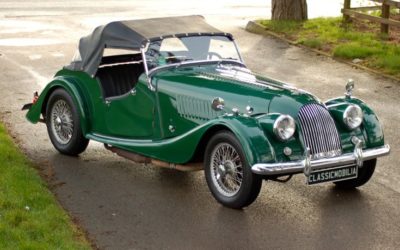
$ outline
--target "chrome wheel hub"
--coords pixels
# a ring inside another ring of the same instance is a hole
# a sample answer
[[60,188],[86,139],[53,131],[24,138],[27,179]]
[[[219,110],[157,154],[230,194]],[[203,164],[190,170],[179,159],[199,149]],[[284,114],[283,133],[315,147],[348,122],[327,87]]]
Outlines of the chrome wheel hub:
[[65,101],[60,99],[55,102],[51,108],[50,117],[49,116],[50,121],[51,131],[58,143],[63,144],[67,144],[71,140],[74,128],[73,123],[73,119],[71,107]]
[[219,179],[222,177],[220,176],[225,176],[226,174],[226,170],[224,165],[220,164],[219,166],[218,164],[217,174],[217,178]]
[[220,176],[224,177],[228,174],[232,175],[233,174],[234,174],[235,165],[234,164],[232,161],[229,160],[225,162],[220,162],[222,163],[218,165],[217,172]]
[[62,125],[62,121],[60,117],[56,117],[55,121],[55,125],[58,127],[60,127]]
[[219,143],[214,149],[211,154],[211,161],[210,165],[213,183],[219,192],[224,195],[230,197],[235,195],[239,190],[241,186],[243,178],[243,170],[242,161],[239,155],[235,149],[231,145],[227,143]]

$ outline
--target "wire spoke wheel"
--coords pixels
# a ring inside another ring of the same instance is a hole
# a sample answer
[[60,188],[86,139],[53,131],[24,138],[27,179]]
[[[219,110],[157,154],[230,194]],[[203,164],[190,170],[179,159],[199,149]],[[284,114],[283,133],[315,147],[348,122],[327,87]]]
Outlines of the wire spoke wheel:
[[204,159],[205,176],[209,189],[216,200],[223,205],[235,209],[240,209],[249,205],[256,199],[260,191],[262,183],[262,179],[252,173],[241,144],[238,140],[235,135],[228,131],[222,131],[215,134],[209,141],[205,151]]
[[64,145],[69,143],[73,135],[74,125],[73,117],[71,108],[64,99],[59,99],[53,104],[50,114],[50,119],[51,127],[53,134],[55,138],[59,143]]
[[81,125],[80,116],[78,112],[78,108],[75,104],[70,94],[66,90],[59,88],[53,91],[48,99],[46,106],[46,112],[44,116],[45,118],[47,129],[51,142],[56,149],[61,153],[67,155],[75,156],[83,152],[87,148],[89,141],[88,139],[84,137]]
[[243,180],[243,164],[240,156],[233,146],[227,143],[218,143],[215,147],[211,154],[211,160],[210,164],[211,174],[212,180],[218,191],[225,196],[231,197],[238,193],[242,184]]

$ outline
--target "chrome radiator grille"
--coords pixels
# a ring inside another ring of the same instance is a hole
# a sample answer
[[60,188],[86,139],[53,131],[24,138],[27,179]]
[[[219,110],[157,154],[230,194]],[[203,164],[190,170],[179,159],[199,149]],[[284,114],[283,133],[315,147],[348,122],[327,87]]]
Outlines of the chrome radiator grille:
[[341,145],[338,133],[334,121],[329,112],[326,108],[321,105],[317,104],[309,104],[302,107],[299,112],[299,118],[300,124],[303,134],[304,145],[310,149],[310,153],[313,159],[336,156],[341,154]]

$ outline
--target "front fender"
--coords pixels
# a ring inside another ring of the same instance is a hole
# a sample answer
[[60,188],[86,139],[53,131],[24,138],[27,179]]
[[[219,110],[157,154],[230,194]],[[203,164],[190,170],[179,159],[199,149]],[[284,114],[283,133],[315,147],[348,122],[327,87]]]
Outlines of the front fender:
[[268,162],[275,161],[276,158],[274,149],[269,140],[265,134],[257,119],[251,117],[239,116],[228,116],[217,120],[216,123],[227,127],[233,132],[240,142],[243,150],[246,156],[249,166],[262,162]]
[[59,76],[56,77],[44,88],[35,104],[30,108],[26,115],[27,120],[35,124],[40,120],[40,116],[46,108],[48,99],[53,91],[58,88],[62,88],[67,91],[72,98],[78,110],[80,118],[81,128],[84,135],[88,133],[89,129],[88,116],[87,114],[89,113],[87,108],[88,106],[82,97],[84,92],[79,87],[78,81],[72,77]]
[[375,113],[366,103],[361,100],[357,98],[352,97],[351,99],[343,98],[338,98],[330,100],[325,103],[327,106],[345,103],[350,103],[359,105],[362,110],[364,115],[362,124],[360,128],[363,132],[364,137],[366,140],[366,148],[370,148],[382,146],[384,145],[384,136],[383,129],[379,120]]

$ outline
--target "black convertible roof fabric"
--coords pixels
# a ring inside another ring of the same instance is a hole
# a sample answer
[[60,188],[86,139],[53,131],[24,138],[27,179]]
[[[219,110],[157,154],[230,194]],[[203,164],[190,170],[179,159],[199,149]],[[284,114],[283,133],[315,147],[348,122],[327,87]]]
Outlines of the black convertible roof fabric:
[[80,39],[78,48],[79,54],[70,65],[66,66],[67,69],[83,71],[87,72],[91,76],[95,75],[103,54],[104,48],[116,48],[138,50],[144,46],[147,42],[175,36],[214,35],[231,35],[223,32],[206,23],[203,16],[180,16],[176,17],[172,17],[119,21],[112,22],[98,27],[89,35]]

